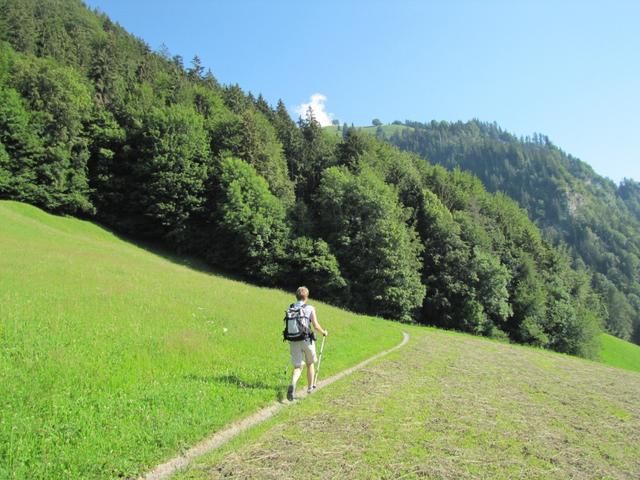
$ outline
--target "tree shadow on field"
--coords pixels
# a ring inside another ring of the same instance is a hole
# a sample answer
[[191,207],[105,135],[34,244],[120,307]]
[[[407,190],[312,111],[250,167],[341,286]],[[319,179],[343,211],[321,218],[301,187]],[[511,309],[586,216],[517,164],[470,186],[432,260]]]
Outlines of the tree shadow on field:
[[111,234],[120,240],[131,244],[154,255],[161,257],[175,264],[181,265],[202,273],[224,277],[231,280],[246,282],[247,279],[236,273],[212,265],[196,255],[189,253],[176,251],[158,239],[155,240],[143,235],[135,235],[128,233],[126,228],[122,229],[115,228],[97,218],[78,216],[81,218],[90,221]]

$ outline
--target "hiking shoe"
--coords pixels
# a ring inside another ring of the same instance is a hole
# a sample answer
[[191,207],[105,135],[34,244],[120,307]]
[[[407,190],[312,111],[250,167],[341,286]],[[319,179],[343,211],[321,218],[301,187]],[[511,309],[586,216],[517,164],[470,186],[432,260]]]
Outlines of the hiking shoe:
[[317,387],[315,385],[313,386],[308,388],[307,390],[307,394],[311,394],[315,391]]
[[294,396],[293,396],[295,389],[294,385],[290,385],[288,388],[287,393],[287,399],[288,401],[292,401],[294,400]]

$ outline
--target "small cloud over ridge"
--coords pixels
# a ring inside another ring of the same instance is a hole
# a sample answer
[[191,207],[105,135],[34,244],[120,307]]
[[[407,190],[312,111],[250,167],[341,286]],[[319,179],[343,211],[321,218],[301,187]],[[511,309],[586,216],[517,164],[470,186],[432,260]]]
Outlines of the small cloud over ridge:
[[325,102],[327,101],[327,97],[320,93],[314,93],[310,98],[309,102],[300,104],[295,108],[295,112],[299,115],[304,118],[309,107],[311,107],[315,118],[321,126],[326,126],[331,125],[334,114],[327,112]]

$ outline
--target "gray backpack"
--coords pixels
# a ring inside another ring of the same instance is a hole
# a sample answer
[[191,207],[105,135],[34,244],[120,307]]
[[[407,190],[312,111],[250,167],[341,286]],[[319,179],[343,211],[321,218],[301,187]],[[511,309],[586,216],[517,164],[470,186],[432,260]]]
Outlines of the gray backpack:
[[313,337],[310,327],[310,320],[305,309],[306,304],[301,305],[291,304],[289,308],[286,310],[284,320],[283,340],[294,341],[306,340]]

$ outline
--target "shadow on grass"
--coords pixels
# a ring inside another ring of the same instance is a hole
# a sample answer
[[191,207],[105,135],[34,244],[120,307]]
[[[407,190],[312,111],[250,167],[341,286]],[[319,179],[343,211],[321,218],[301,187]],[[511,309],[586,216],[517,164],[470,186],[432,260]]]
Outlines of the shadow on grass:
[[140,237],[132,235],[116,229],[102,222],[95,218],[83,218],[99,226],[113,235],[120,240],[131,244],[154,255],[161,257],[175,264],[181,265],[202,273],[224,277],[228,279],[245,283],[251,281],[245,277],[211,265],[204,260],[191,253],[179,252],[172,249],[160,240],[154,240],[147,237]]
[[268,384],[260,381],[250,381],[243,379],[238,376],[233,374],[225,375],[186,375],[184,378],[188,380],[197,381],[205,383],[214,383],[235,386],[240,389],[249,389],[272,390],[277,391],[283,387],[279,385]]
[[233,386],[239,389],[252,389],[274,391],[277,402],[282,402],[285,397],[287,382],[283,382],[277,385],[269,384],[259,381],[247,381],[233,374],[225,375],[197,375],[191,374],[183,377],[188,380],[201,382],[209,384],[223,384]]
[[[71,218],[78,218],[92,223],[111,234],[118,239],[175,264],[187,267],[195,271],[262,288],[280,289],[292,293],[302,282],[292,280],[288,282],[279,281],[274,283],[262,282],[249,276],[237,272],[237,266],[231,263],[225,266],[213,265],[192,251],[178,251],[174,249],[160,238],[152,238],[148,235],[136,235],[129,233],[133,227],[125,225],[122,230],[112,226],[107,221],[91,216],[79,215]],[[369,315],[375,315],[371,312],[361,311],[348,305],[347,298],[336,298],[321,294],[315,294],[313,298],[350,313]]]

